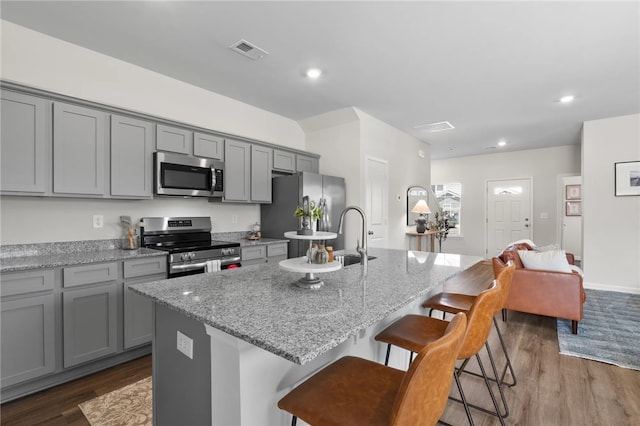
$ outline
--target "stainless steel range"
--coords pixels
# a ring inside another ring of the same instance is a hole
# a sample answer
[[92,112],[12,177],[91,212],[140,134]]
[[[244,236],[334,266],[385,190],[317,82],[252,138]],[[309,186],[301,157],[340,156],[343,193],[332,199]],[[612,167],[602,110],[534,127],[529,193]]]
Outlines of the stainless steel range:
[[207,261],[219,260],[221,269],[241,267],[240,244],[236,242],[219,241],[211,239],[212,226],[210,217],[147,217],[140,220],[140,233],[142,246],[153,249],[168,251],[168,264],[169,278],[202,273],[207,271]]

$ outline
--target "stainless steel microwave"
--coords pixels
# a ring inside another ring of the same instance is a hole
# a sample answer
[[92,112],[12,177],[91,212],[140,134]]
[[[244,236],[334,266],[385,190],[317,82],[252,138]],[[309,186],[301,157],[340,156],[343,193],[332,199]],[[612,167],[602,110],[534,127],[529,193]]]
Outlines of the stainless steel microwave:
[[224,165],[222,161],[171,153],[157,152],[154,155],[154,183],[156,195],[199,197],[224,197]]

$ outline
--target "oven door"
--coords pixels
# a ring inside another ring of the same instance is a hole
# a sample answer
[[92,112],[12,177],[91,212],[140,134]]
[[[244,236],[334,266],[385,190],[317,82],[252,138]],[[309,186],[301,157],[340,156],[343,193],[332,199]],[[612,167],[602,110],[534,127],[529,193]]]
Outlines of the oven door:
[[[198,261],[196,262],[185,262],[170,264],[169,267],[169,278],[179,277],[183,276],[199,274],[207,272],[207,261]],[[219,259],[221,264],[221,270],[232,269],[241,267],[240,256],[233,256]]]

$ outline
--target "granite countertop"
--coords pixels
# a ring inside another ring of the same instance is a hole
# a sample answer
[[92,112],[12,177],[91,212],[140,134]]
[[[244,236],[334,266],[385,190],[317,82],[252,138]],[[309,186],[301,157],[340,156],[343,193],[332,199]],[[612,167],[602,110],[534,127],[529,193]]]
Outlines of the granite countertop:
[[455,274],[482,260],[481,257],[385,249],[370,249],[368,253],[378,258],[369,261],[366,273],[358,263],[334,272],[319,274],[325,285],[316,291],[299,288],[293,284],[304,274],[284,271],[275,262],[235,269],[133,285],[133,290],[163,305],[197,321],[204,323],[300,365],[304,364],[333,348],[392,313],[430,292],[440,289],[443,282]]
[[119,248],[118,240],[97,240],[95,241],[85,241],[16,245],[3,247],[3,251],[0,257],[0,272],[4,273],[36,269],[53,268],[57,267],[123,260],[155,256],[166,256],[166,252],[144,248],[140,248],[133,250],[124,250]]

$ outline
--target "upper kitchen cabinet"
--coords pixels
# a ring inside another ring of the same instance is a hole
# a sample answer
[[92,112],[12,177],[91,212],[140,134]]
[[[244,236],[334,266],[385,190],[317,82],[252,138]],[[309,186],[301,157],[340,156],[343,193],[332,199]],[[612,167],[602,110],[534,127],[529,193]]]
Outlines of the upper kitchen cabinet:
[[273,149],[262,146],[228,139],[225,142],[225,195],[223,201],[232,202],[244,202],[271,203],[271,175],[273,164]]
[[193,132],[189,130],[180,128],[157,124],[156,149],[162,151],[166,151],[185,154],[191,154],[193,151]]
[[104,112],[79,106],[55,102],[54,106],[53,129],[53,193],[58,194],[77,194],[93,196],[97,195],[104,196],[105,192],[105,172],[107,140],[105,132],[107,128],[105,124],[107,116]]
[[194,132],[194,155],[198,157],[203,157],[221,160],[222,162],[224,159],[224,139],[220,137],[204,133]]
[[288,172],[296,172],[296,154],[292,152],[275,149],[273,151],[273,169],[276,170]]
[[111,196],[117,196],[143,198],[152,198],[153,150],[153,124],[146,121],[114,115],[111,118]]
[[47,189],[47,173],[48,169],[47,164],[47,100],[31,96],[4,90],[1,93],[1,135],[0,154],[1,158],[0,179],[0,191],[19,192],[36,195],[42,195]]
[[225,144],[225,152],[224,201],[242,201],[246,202],[250,201],[251,154],[251,144],[244,142],[226,139]]
[[296,154],[296,172],[308,172],[319,173],[319,159],[315,157],[308,156],[299,154]]
[[264,147],[259,145],[252,145],[251,150],[251,201],[259,203],[271,203],[272,199],[272,185],[271,178],[272,168],[273,149]]

